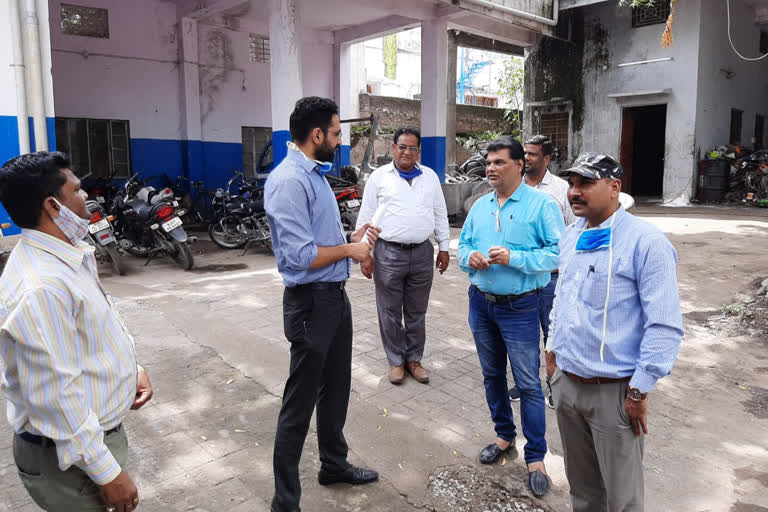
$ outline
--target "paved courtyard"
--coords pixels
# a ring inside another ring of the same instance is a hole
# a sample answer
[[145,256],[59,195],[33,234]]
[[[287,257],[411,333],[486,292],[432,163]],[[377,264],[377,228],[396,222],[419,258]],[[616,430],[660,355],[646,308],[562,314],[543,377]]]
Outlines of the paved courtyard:
[[[282,390],[288,367],[288,345],[282,333],[282,284],[271,257],[257,249],[246,254],[221,251],[205,240],[195,247],[196,269],[183,273],[169,261],[155,260],[147,267],[127,256],[132,271],[124,277],[108,275],[103,267],[103,283],[118,299],[118,305],[136,338],[138,357],[151,376],[155,390],[154,401],[125,420],[131,449],[127,470],[137,481],[144,511],[258,512],[267,510],[272,491],[271,452]],[[768,512],[768,406],[753,396],[768,396],[768,334],[755,332],[730,336],[707,328],[704,321],[760,276],[768,277],[768,218],[758,210],[641,208],[636,211],[666,231],[680,253],[680,290],[687,331],[681,355],[671,377],[663,380],[651,395],[646,456],[647,511]],[[424,364],[433,372],[429,386],[410,380],[395,388],[386,379],[387,362],[379,341],[373,285],[354,268],[348,288],[355,322],[352,395],[346,432],[353,462],[380,470],[382,481],[371,486],[322,488],[316,483],[317,447],[312,430],[302,458],[303,511],[425,511],[437,506],[429,476],[438,470],[467,464],[483,478],[497,478],[510,495],[529,501],[522,458],[489,468],[480,468],[476,453],[495,437],[484,398],[481,372],[467,322],[466,276],[453,261],[447,274],[435,277],[427,323],[428,336]],[[21,487],[12,460],[10,430],[4,420],[0,424],[0,511],[39,511]],[[549,453],[546,463],[554,484],[552,493],[541,501],[541,510],[570,510],[554,411],[547,410]],[[524,440],[520,435],[517,444],[521,453]],[[455,256],[457,229],[451,252]]]

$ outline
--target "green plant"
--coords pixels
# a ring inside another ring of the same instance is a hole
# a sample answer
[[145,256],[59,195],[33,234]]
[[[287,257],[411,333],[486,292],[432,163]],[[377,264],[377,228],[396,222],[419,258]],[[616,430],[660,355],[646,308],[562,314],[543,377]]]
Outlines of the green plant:
[[503,132],[489,131],[482,132],[458,136],[457,137],[457,141],[466,149],[470,151],[475,151],[478,142],[495,140],[501,136]]
[[393,34],[384,37],[382,49],[383,55],[383,61],[385,68],[384,75],[388,78],[395,80],[397,76],[397,61],[398,53],[397,34]]
[[499,95],[503,97],[507,102],[509,107],[504,114],[504,120],[509,124],[511,135],[516,137],[519,136],[522,130],[521,121],[521,112],[523,105],[524,70],[523,59],[519,57],[508,57],[504,62],[504,67],[498,81],[499,89]]

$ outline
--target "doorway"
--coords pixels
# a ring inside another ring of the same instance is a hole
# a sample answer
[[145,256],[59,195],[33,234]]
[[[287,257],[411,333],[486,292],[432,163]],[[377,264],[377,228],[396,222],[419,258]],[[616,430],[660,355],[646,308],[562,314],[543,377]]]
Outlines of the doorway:
[[666,116],[667,108],[666,104],[648,106],[623,108],[620,156],[620,162],[624,170],[622,181],[622,190],[637,197],[652,198],[662,197],[663,190]]

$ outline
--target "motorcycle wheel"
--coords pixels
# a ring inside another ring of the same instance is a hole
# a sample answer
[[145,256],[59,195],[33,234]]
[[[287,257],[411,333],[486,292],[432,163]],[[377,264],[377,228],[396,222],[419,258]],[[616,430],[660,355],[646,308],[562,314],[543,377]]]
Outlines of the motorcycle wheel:
[[184,270],[188,270],[192,268],[194,264],[194,259],[188,244],[176,241],[172,241],[171,244],[175,252],[171,256],[176,263]]
[[108,255],[110,260],[111,266],[114,272],[119,275],[125,275],[125,266],[122,261],[121,255],[117,248],[115,244],[111,244],[104,248]]
[[208,228],[209,236],[214,243],[221,248],[226,249],[235,249],[242,248],[246,242],[245,238],[237,231],[237,221],[231,218],[226,218],[218,222],[211,223]]
[[351,212],[345,212],[341,214],[341,218],[343,226],[346,231],[353,231],[355,230],[358,214]]

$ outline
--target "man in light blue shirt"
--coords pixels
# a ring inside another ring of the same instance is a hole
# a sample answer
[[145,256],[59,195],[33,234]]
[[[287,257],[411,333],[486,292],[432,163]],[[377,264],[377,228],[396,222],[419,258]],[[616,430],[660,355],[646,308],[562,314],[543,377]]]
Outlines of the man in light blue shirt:
[[584,218],[567,227],[560,242],[560,276],[553,310],[547,361],[574,511],[638,512],[644,510],[643,455],[643,433],[647,434],[647,396],[659,379],[669,374],[676,359],[683,334],[676,273],[677,255],[673,246],[660,230],[626,212],[619,204],[622,168],[611,156],[597,153],[584,153],[565,174],[569,182],[569,200],[576,216]]
[[470,283],[469,298],[470,304],[469,321],[483,372],[486,397],[497,435],[497,440],[481,451],[480,462],[487,464],[493,463],[515,447],[516,428],[508,396],[506,364],[508,358],[514,379],[521,395],[521,412],[523,432],[526,438],[525,457],[529,472],[529,487],[536,496],[542,496],[548,492],[550,485],[543,462],[547,449],[545,437],[545,408],[539,373],[540,356],[539,345],[540,336],[538,311],[540,291],[551,280],[551,270],[557,267],[558,250],[557,245],[564,226],[563,218],[554,199],[545,193],[537,191],[523,183],[524,153],[520,142],[508,137],[503,137],[488,146],[487,175],[488,181],[495,191],[477,200],[464,223],[459,243],[458,260],[462,270],[469,273]]
[[[298,512],[301,492],[298,467],[313,411],[317,405],[317,434],[321,464],[318,479],[321,486],[336,483],[365,484],[379,479],[375,471],[354,467],[347,461],[348,449],[343,433],[350,391],[353,328],[350,304],[344,286],[349,275],[349,257],[360,262],[370,257],[370,249],[380,230],[367,224],[347,237],[344,233],[335,196],[324,176],[332,168],[330,163],[339,144],[341,131],[337,105],[330,99],[309,96],[298,101],[290,119],[291,142],[286,157],[271,174],[265,186],[265,209],[270,226],[277,265],[286,286],[283,299],[283,316],[285,335],[291,344],[290,374],[286,384],[276,432],[273,461],[275,480],[275,492],[270,512]],[[367,231],[370,244],[362,240]]]

